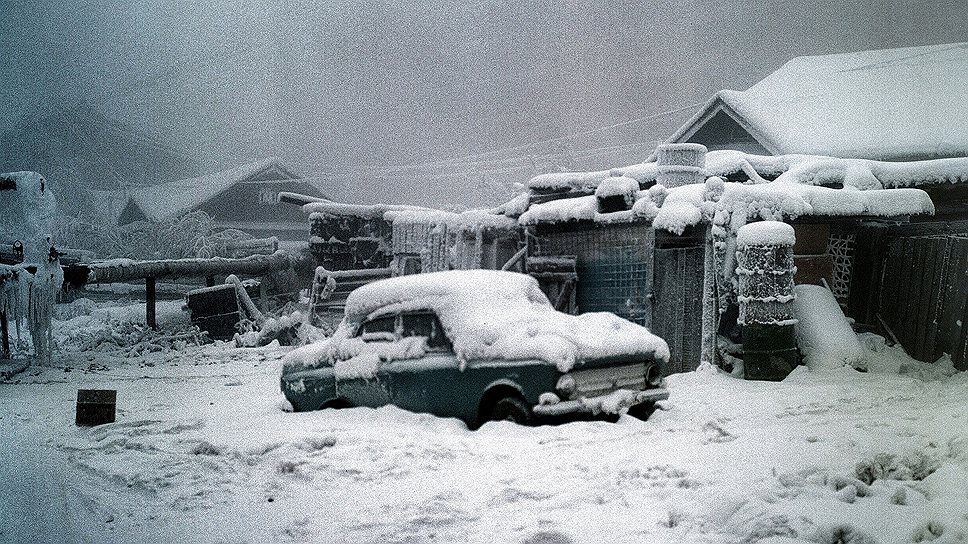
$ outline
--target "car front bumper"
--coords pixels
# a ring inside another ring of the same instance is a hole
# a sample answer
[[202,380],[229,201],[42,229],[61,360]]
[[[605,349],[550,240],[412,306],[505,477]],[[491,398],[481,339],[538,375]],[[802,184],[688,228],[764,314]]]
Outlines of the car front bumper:
[[533,407],[533,412],[540,416],[561,416],[576,413],[617,413],[621,410],[646,402],[652,402],[668,399],[670,395],[667,388],[656,388],[642,391],[619,390],[609,394],[598,397],[591,397],[557,402],[552,404],[540,404]]

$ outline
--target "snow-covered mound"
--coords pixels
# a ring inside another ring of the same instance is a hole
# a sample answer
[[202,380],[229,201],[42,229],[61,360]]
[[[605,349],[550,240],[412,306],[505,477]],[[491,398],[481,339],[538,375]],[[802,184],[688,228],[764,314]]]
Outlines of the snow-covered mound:
[[825,287],[814,285],[797,285],[794,289],[796,297],[794,306],[797,323],[795,327],[799,345],[806,365],[812,370],[821,370],[848,366],[859,368],[864,367],[864,351],[850,324],[832,293]]
[[[403,311],[432,310],[439,318],[458,358],[464,362],[479,360],[542,360],[566,372],[577,362],[624,355],[650,357],[663,362],[670,358],[667,343],[643,327],[608,313],[591,313],[574,316],[555,311],[534,278],[518,273],[484,270],[439,272],[392,278],[364,286],[351,293],[346,302],[346,317],[330,340],[294,351],[286,357],[285,364],[290,369],[360,357],[367,345],[351,337],[362,320]],[[403,350],[401,356],[412,355],[411,350]],[[395,357],[390,352],[379,354],[385,357]]]

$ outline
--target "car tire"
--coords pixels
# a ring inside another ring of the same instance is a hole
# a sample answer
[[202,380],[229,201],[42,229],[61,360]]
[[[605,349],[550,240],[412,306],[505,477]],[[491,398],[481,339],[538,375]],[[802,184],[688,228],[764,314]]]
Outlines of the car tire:
[[504,397],[495,402],[490,412],[488,419],[490,421],[503,421],[507,420],[522,425],[528,426],[534,423],[535,416],[530,406],[522,399],[518,397]]
[[656,403],[653,401],[648,401],[630,407],[627,412],[627,415],[634,417],[643,421],[647,421],[651,415],[656,411]]

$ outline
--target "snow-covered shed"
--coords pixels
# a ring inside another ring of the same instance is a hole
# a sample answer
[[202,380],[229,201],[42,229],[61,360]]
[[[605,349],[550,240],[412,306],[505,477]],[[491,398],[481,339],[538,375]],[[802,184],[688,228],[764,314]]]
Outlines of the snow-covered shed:
[[390,223],[385,217],[386,212],[411,211],[432,211],[427,209],[400,205],[377,204],[369,205],[323,201],[306,203],[301,210],[309,216],[310,251],[316,260],[316,264],[330,271],[389,268],[393,257],[393,230]]
[[278,158],[270,157],[231,169],[202,176],[132,190],[127,196],[123,206],[115,206],[117,224],[126,224],[137,221],[167,221],[197,210],[202,211],[213,217],[216,227],[238,229],[258,237],[275,236],[281,240],[294,241],[306,240],[305,218],[296,207],[278,202],[279,192],[292,192],[318,197],[324,196],[316,186],[305,181]]
[[[577,275],[577,312],[610,311],[647,326],[668,342],[672,351],[671,371],[693,369],[712,349],[703,343],[703,316],[715,315],[720,323],[715,330],[725,332],[736,325],[735,235],[748,221],[777,220],[793,224],[796,232],[797,283],[828,283],[846,304],[850,292],[853,245],[844,243],[861,225],[877,222],[895,225],[935,211],[927,192],[910,186],[968,182],[968,159],[945,159],[901,163],[802,155],[764,156],[732,151],[713,151],[681,164],[644,163],[596,172],[557,173],[538,176],[528,182],[529,205],[518,221],[527,228],[528,259],[573,256]],[[719,310],[710,314],[711,300]]]
[[396,275],[401,275],[459,269],[501,269],[519,250],[520,230],[516,221],[495,210],[469,210],[461,213],[433,210],[402,210],[386,212],[385,217],[392,225],[393,262]]
[[675,143],[698,142],[711,150],[730,149],[761,155],[803,154],[890,161],[906,161],[968,156],[968,126],[964,121],[968,108],[968,94],[961,91],[968,87],[968,43],[947,44],[794,58],[774,72],[745,91],[722,90],[667,140]]

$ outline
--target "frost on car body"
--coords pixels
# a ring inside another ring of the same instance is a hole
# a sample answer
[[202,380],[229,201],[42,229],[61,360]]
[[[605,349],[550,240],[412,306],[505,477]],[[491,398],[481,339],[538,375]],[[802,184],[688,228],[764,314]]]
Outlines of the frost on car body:
[[[476,270],[443,272],[393,278],[369,284],[353,292],[347,300],[345,317],[331,339],[293,351],[285,359],[281,383],[283,391],[297,411],[332,406],[378,406],[391,403],[406,409],[459,418],[472,425],[497,417],[527,423],[536,417],[581,412],[618,412],[635,404],[649,403],[669,397],[661,386],[660,367],[670,359],[667,344],[644,328],[607,312],[572,316],[555,311],[532,277],[509,272]],[[558,401],[552,403],[539,401],[544,393],[553,393]]]

